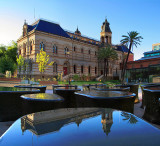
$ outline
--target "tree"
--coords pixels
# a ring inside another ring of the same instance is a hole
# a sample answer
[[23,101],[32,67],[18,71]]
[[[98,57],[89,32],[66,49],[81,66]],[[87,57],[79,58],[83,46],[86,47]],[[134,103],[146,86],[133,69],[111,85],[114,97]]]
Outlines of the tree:
[[5,74],[5,73],[7,70],[12,72],[13,73],[14,72],[16,68],[16,64],[14,62],[8,55],[3,55],[5,56],[0,57],[0,72]]
[[142,36],[139,36],[139,33],[135,31],[130,31],[132,32],[129,32],[127,36],[125,35],[121,36],[124,38],[119,42],[123,43],[121,44],[124,45],[128,46],[129,44],[129,48],[125,63],[122,71],[122,84],[124,84],[124,78],[127,64],[130,52],[131,52],[131,49],[134,45],[136,48],[138,44],[139,46],[142,38],[143,40]]
[[23,66],[24,68],[24,59],[20,54],[19,57],[18,56],[16,60],[17,62],[19,74],[20,77],[21,75],[21,71]]
[[36,56],[36,61],[38,64],[39,71],[41,74],[41,78],[42,80],[42,75],[45,71],[48,65],[50,66],[53,65],[54,62],[50,62],[52,63],[48,64],[49,59],[49,55],[45,54],[47,53],[41,49],[39,54],[38,52]]
[[3,45],[1,45],[0,48],[0,57],[4,56],[6,52],[6,47]]
[[98,59],[103,61],[104,63],[104,74],[103,72],[104,76],[104,79],[108,78],[107,77],[108,71],[109,61],[112,60],[117,60],[118,58],[117,52],[113,49],[115,48],[113,48],[108,44],[107,46],[103,47],[101,47],[98,51]]
[[9,46],[0,45],[0,71],[1,73],[5,73],[7,70],[12,72],[13,73],[16,69],[16,64],[17,48],[17,43],[13,41],[12,40],[12,44]]
[[17,43],[13,41],[12,40],[12,44],[11,45],[7,47],[6,53],[16,64],[17,58]]

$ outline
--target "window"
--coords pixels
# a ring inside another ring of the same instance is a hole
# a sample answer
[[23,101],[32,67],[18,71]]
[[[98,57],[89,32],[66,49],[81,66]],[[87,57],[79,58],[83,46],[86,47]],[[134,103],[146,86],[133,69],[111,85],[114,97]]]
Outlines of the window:
[[30,71],[32,71],[32,62],[30,62]]
[[88,70],[88,74],[92,73],[91,72],[91,67],[89,65]]
[[57,46],[55,45],[53,45],[53,53],[56,54],[57,54]]
[[88,54],[90,54],[91,53],[89,49]]
[[66,47],[64,50],[64,52],[66,55],[69,51],[70,50]]
[[76,73],[76,65],[74,65],[74,73]]
[[32,42],[30,42],[30,55],[32,52]]
[[74,47],[74,53],[76,51],[76,47]]
[[23,53],[26,54],[26,44],[23,44]]
[[81,48],[81,53],[83,53],[83,48]]
[[83,73],[83,65],[81,65],[81,73]]
[[96,57],[97,53],[95,50],[95,55]]
[[53,65],[53,72],[57,72],[57,64],[56,61]]
[[19,50],[19,55],[21,55],[21,47]]
[[45,44],[42,42],[41,41],[39,48],[40,46],[40,50],[46,51],[45,50]]
[[95,67],[95,74],[97,74],[97,67]]

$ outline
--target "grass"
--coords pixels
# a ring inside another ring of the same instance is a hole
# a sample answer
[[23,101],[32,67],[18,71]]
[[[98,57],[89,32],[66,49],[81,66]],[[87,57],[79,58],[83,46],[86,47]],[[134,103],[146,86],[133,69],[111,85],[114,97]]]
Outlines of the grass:
[[[96,81],[75,81],[71,82],[71,85],[76,85],[81,86],[85,84],[96,84],[100,83],[107,84],[109,86],[113,86],[117,84],[120,84],[120,81],[118,80],[112,80],[104,82]],[[68,81],[64,82],[62,81],[58,81],[59,86],[61,84],[69,84],[69,82]]]

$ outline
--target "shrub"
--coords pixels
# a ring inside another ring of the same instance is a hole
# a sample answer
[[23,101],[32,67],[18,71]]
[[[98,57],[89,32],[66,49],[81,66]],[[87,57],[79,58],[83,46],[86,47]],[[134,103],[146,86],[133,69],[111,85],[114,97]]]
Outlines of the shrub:
[[79,81],[80,79],[79,75],[75,74],[73,77],[74,82],[75,81]]

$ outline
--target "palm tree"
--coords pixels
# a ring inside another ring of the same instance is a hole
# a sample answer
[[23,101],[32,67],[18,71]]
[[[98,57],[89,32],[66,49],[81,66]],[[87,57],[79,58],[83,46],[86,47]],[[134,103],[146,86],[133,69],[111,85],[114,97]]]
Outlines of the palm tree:
[[104,47],[101,47],[98,51],[98,59],[103,61],[104,63],[104,74],[103,72],[104,76],[104,79],[108,78],[107,77],[108,71],[109,61],[112,60],[117,60],[118,58],[117,52],[113,49],[115,48],[112,48],[109,44]]
[[142,36],[139,36],[139,33],[135,31],[130,31],[132,32],[129,32],[127,36],[125,35],[121,36],[124,38],[119,42],[123,43],[121,44],[124,45],[128,46],[129,44],[129,48],[125,63],[122,71],[122,84],[124,84],[124,77],[125,73],[128,60],[130,52],[131,52],[131,49],[134,45],[136,48],[138,44],[139,46],[142,38],[143,40]]

